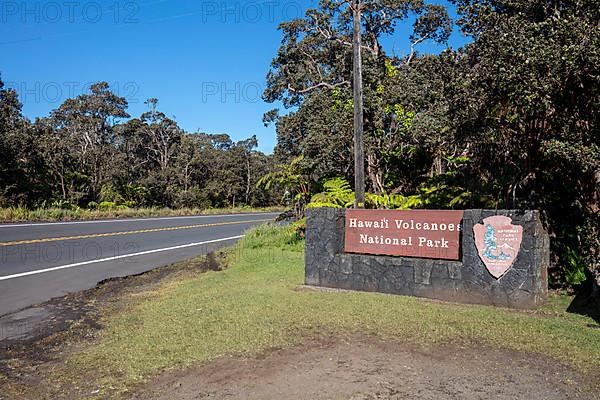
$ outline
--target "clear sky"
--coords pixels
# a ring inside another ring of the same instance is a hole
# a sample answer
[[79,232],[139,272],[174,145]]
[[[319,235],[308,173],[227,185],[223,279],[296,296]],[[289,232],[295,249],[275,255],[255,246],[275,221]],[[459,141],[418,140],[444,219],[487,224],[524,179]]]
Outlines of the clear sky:
[[[24,114],[31,119],[46,115],[68,98],[81,94],[92,82],[107,81],[114,91],[128,100],[130,114],[137,117],[146,110],[145,100],[152,97],[159,98],[159,109],[177,120],[181,127],[190,132],[227,133],[236,141],[257,134],[261,151],[271,152],[276,144],[275,127],[265,128],[262,123],[262,114],[278,105],[263,103],[261,96],[270,62],[277,51],[282,36],[276,27],[280,22],[302,16],[305,10],[317,4],[316,0],[272,1],[126,0],[77,1],[73,0],[42,1],[2,0],[0,7],[0,75],[7,86],[17,89],[24,107]],[[411,21],[406,21],[394,36],[383,41],[386,49],[399,55],[406,54]],[[463,45],[467,40],[456,31],[449,43],[454,49]],[[441,47],[426,43],[419,49],[423,52],[439,52]]]

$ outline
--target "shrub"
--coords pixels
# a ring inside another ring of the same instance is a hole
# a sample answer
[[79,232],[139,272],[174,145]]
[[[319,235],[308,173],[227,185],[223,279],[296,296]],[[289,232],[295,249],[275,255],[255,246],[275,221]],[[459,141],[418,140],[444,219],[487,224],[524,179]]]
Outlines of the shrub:
[[295,241],[300,241],[305,239],[306,235],[306,218],[303,218],[291,224],[295,237]]
[[202,191],[196,188],[185,191],[180,191],[176,192],[174,201],[176,206],[179,208],[190,208],[205,209],[210,207],[211,203],[206,194]]
[[98,210],[106,211],[113,210],[117,207],[117,204],[114,202],[108,201],[104,201],[99,204],[98,205]]
[[566,258],[565,279],[568,284],[575,286],[583,283],[586,279],[585,271],[586,267],[585,260],[583,256],[577,251],[571,248],[567,248],[566,253]]
[[124,201],[123,197],[119,192],[112,184],[104,184],[101,189],[100,198],[103,203],[109,203],[120,204]]
[[591,215],[587,216],[584,223],[578,230],[580,245],[582,263],[587,266],[587,271],[591,280],[592,292],[593,296],[600,296],[600,213],[596,213]]
[[57,200],[52,202],[51,207],[52,208],[64,210],[73,210],[79,207],[77,207],[77,206],[68,201],[64,200],[60,199],[62,200]]

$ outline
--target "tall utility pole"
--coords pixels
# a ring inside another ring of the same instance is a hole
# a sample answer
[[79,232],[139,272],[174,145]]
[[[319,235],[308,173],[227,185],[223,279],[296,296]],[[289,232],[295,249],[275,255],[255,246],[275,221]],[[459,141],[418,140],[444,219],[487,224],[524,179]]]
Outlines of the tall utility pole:
[[353,22],[354,31],[353,36],[353,76],[354,98],[354,148],[355,170],[355,199],[354,208],[363,208],[365,201],[364,157],[363,122],[363,93],[362,70],[361,47],[361,20],[363,0],[352,0]]

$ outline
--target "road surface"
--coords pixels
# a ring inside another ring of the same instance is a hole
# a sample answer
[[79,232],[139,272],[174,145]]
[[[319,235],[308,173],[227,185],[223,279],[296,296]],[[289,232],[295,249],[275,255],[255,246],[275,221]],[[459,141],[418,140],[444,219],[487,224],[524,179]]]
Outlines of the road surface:
[[179,217],[72,222],[17,224],[0,224],[0,316],[5,315],[68,293],[91,288],[104,279],[141,273],[152,269],[213,251],[237,240],[248,228],[276,219],[277,213],[254,213],[231,215]]

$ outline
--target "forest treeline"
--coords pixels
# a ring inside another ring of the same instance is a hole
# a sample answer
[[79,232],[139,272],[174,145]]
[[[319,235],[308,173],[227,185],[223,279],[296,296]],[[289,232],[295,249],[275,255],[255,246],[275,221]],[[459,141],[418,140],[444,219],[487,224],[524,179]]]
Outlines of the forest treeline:
[[45,118],[38,118],[32,123],[21,114],[21,104],[15,91],[4,87],[0,79],[0,207],[12,206],[70,208],[78,207],[108,209],[116,207],[141,207],[196,208],[251,206],[270,206],[278,200],[265,191],[256,188],[257,181],[271,169],[273,157],[258,151],[256,135],[236,143],[226,134],[213,135],[186,132],[171,118],[159,111],[157,98],[147,100],[148,111],[136,118],[131,118],[127,112],[127,101],[113,93],[107,83],[101,82],[91,86],[88,93],[67,100]]
[[[418,0],[396,1],[364,0],[362,21],[366,175],[369,205],[412,208],[447,208],[540,209],[552,240],[552,282],[578,284],[587,278],[600,284],[600,2],[596,0],[453,0],[459,18],[452,22],[445,7]],[[276,154],[282,165],[271,177],[273,181],[288,182],[294,189],[298,210],[313,200],[313,205],[347,205],[352,195],[348,182],[354,182],[353,163],[352,14],[346,1],[322,0],[302,18],[281,23],[282,43],[269,71],[265,100],[283,102],[286,110],[275,109],[264,116],[265,123],[276,123],[278,138]],[[456,25],[471,41],[461,49],[448,49],[436,55],[419,54],[419,45],[427,40],[445,44]],[[401,21],[415,21],[403,56],[384,50],[385,37],[395,33]]]

